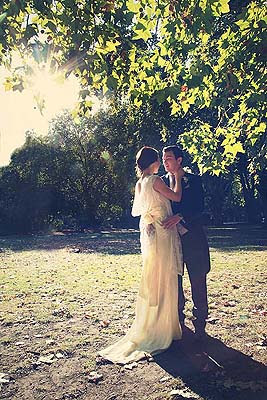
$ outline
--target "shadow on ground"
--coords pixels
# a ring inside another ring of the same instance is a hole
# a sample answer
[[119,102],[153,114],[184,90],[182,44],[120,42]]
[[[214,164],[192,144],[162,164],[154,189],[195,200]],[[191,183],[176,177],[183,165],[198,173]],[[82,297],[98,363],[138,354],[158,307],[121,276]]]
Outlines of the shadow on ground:
[[166,351],[154,357],[155,362],[168,373],[176,378],[181,378],[188,388],[200,396],[212,400],[265,400],[267,397],[267,367],[263,364],[254,360],[241,352],[227,346],[218,339],[208,336],[206,341],[202,343],[196,343],[194,340],[194,333],[190,330],[186,328],[182,341],[173,342],[172,346]]
[[63,249],[69,249],[70,252],[85,253],[100,253],[113,255],[134,254],[140,253],[139,231],[130,229],[126,230],[112,230],[80,233],[72,232],[56,232],[51,234],[15,236],[0,236],[0,248],[3,253],[10,251],[15,252],[37,250],[45,250],[49,251]]
[[229,251],[236,250],[263,250],[261,251],[267,250],[267,228],[261,225],[233,224],[226,224],[221,227],[208,227],[208,234],[209,244],[211,248],[215,248],[217,250]]
[[[55,232],[50,234],[46,234],[17,236],[0,236],[0,252],[17,251],[46,250],[48,251],[68,248],[71,251],[85,253],[94,253],[94,252],[113,255],[134,254],[140,253],[139,232],[134,229],[122,229],[120,230],[100,230],[95,232],[89,231],[83,233],[69,232]],[[260,250],[267,250],[267,230],[260,226],[253,226],[238,224],[233,225],[227,225],[220,227],[211,227],[207,228],[209,243],[211,248],[221,251]]]

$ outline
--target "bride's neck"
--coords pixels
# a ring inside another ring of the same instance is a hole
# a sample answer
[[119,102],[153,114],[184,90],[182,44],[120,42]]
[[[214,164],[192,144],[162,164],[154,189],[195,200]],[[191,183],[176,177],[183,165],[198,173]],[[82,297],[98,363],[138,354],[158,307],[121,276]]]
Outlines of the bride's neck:
[[153,170],[149,168],[148,169],[143,171],[141,177],[142,179],[148,176],[150,176],[154,174],[154,170]]
[[151,165],[150,163],[150,166],[143,170],[141,175],[141,179],[145,178],[145,177],[153,175],[157,173],[159,168],[157,164],[156,163],[152,163]]

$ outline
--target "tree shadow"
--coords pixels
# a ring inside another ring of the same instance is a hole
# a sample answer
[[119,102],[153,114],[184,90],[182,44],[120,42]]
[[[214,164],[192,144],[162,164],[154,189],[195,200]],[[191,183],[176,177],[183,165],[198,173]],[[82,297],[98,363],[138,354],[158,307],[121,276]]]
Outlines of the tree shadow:
[[0,236],[0,252],[2,253],[26,251],[36,250],[47,251],[66,249],[70,252],[79,253],[99,253],[113,255],[139,254],[140,250],[139,231],[132,229],[122,230],[102,230],[82,233],[70,232],[56,232],[52,234],[26,235]]
[[[38,250],[48,251],[61,249],[65,249],[82,253],[99,253],[113,255],[140,254],[140,250],[139,231],[135,229],[111,229],[103,230],[99,229],[97,230],[89,230],[82,232],[66,231],[47,234],[18,235],[0,236],[0,253]],[[228,251],[251,250],[262,251],[267,250],[267,230],[259,226],[237,225],[226,225],[222,227],[209,227],[207,230],[209,243],[211,248],[217,251]]]
[[208,235],[208,239],[210,247],[220,251],[246,250],[259,251],[263,251],[267,250],[267,229],[262,225],[234,224],[226,224],[221,227],[209,227],[207,230]]
[[197,343],[194,339],[194,335],[192,331],[186,328],[182,340],[173,342],[170,348],[165,352],[155,356],[154,359],[157,364],[173,377],[182,379],[185,385],[195,393],[207,400],[265,400],[267,397],[267,367],[263,364],[255,360],[239,351],[227,346],[218,339],[208,336],[205,342]]

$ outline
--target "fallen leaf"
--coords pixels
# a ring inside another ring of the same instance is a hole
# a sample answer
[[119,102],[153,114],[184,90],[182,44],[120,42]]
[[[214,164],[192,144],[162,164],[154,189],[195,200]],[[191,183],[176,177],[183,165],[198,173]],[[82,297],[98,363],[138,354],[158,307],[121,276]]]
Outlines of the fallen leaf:
[[103,375],[96,372],[97,371],[94,371],[90,372],[89,376],[88,380],[89,378],[89,382],[97,383],[101,380],[103,379]]
[[206,322],[212,324],[216,324],[219,320],[220,322],[219,318],[213,317],[209,317],[211,318],[206,319]]
[[14,344],[17,346],[21,346],[25,344],[25,342],[21,341],[19,341]]
[[176,389],[178,390],[173,390],[168,394],[171,396],[179,396],[179,400],[185,399],[189,400],[193,400],[198,398],[200,397],[196,394],[186,390],[187,389]]
[[138,363],[137,365],[137,362],[132,362],[134,363],[126,364],[124,367],[124,369],[132,370],[133,368],[137,367]]
[[107,399],[108,400],[116,400],[117,398],[117,394],[114,393],[110,395]]
[[51,345],[49,344],[53,344],[56,342],[52,339],[47,339],[46,342],[46,344]]
[[74,249],[70,249],[69,252],[74,253],[80,253],[81,252],[80,248],[72,248]]
[[59,358],[64,358],[65,357],[63,353],[59,352],[58,352],[55,354],[56,358],[61,359]]
[[245,320],[250,318],[249,315],[240,315],[239,317],[241,320]]
[[233,289],[237,289],[241,287],[239,285],[233,284],[232,287]]
[[109,320],[104,320],[100,322],[100,326],[103,328],[105,328],[109,326],[110,322]]
[[170,396],[174,396],[179,395],[181,391],[179,390],[172,390],[169,394]]
[[266,337],[265,335],[260,338],[261,339],[257,344],[261,346],[267,346],[267,335]]
[[43,356],[39,357],[38,362],[42,363],[51,364],[57,360],[54,358],[54,354],[49,354],[51,355]]
[[162,377],[160,380],[161,383],[165,382],[171,379],[170,378],[169,376],[164,376],[166,377]]
[[227,301],[222,304],[227,307],[232,307],[236,306],[236,305],[235,301]]
[[7,375],[8,374],[2,373],[0,373],[0,384],[3,383],[9,383],[10,379]]

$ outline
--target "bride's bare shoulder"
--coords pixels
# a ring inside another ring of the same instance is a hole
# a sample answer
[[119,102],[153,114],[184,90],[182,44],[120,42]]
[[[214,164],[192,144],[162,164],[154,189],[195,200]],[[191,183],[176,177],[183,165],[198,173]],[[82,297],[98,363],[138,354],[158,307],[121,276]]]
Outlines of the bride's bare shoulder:
[[162,185],[166,185],[165,184],[161,177],[157,176],[155,176],[153,184],[154,189],[155,188],[162,187]]

